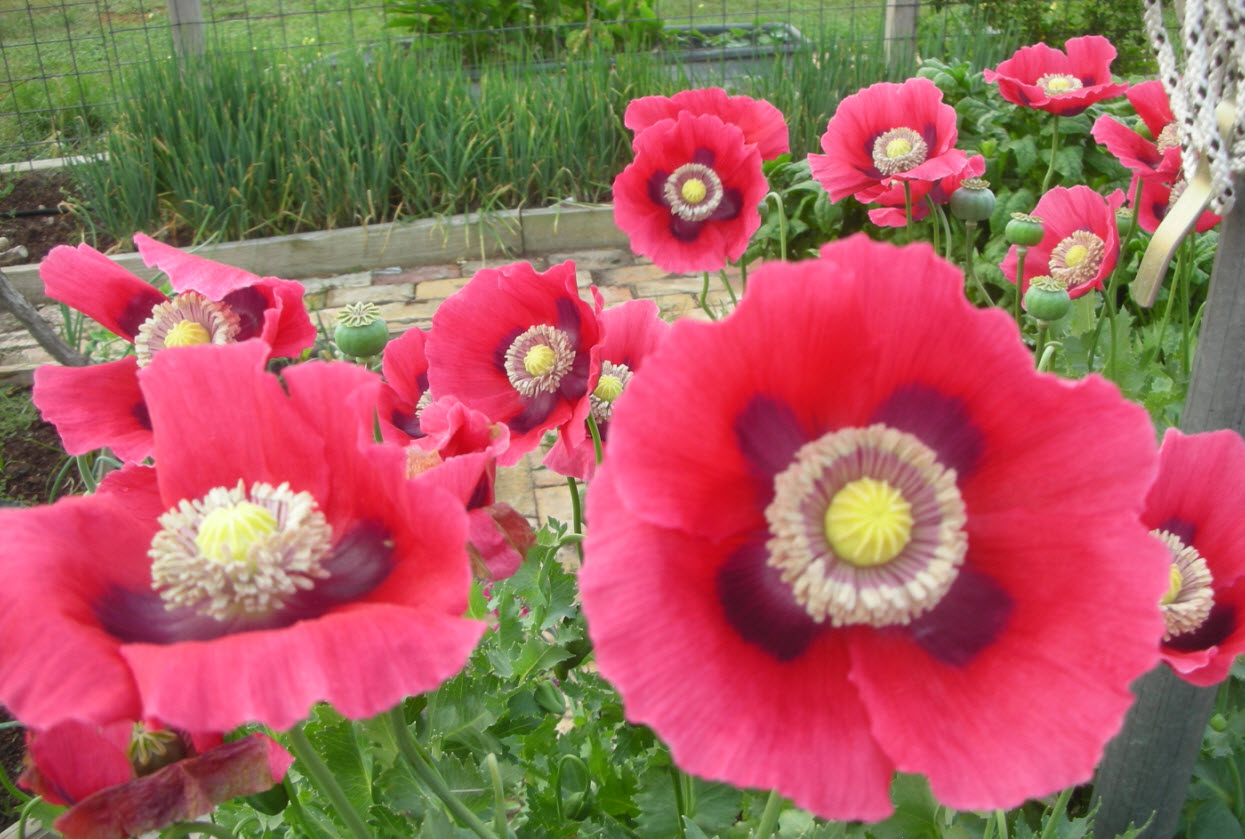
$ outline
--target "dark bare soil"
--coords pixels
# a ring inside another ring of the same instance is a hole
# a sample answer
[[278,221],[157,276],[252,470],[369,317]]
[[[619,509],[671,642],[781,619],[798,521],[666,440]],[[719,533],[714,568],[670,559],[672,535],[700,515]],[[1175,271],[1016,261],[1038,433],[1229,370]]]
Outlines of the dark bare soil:
[[[25,246],[29,255],[19,262],[40,262],[50,249],[59,244],[74,245],[91,240],[79,217],[68,210],[81,204],[70,175],[62,171],[24,172],[0,175],[0,236],[9,239],[9,247]],[[111,238],[102,238],[94,245],[102,251],[116,244]]]

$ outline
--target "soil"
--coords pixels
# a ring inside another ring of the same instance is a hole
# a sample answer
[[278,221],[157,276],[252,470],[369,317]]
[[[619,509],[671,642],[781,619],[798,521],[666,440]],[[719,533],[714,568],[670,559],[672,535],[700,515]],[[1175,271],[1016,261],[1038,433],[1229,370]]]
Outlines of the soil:
[[93,242],[81,220],[69,209],[81,205],[72,176],[63,171],[0,173],[0,236],[9,239],[9,248],[23,246],[27,249],[27,256],[16,261],[20,263],[40,262],[51,248],[60,244],[75,245],[86,240],[105,252],[116,244],[114,239],[105,236]]

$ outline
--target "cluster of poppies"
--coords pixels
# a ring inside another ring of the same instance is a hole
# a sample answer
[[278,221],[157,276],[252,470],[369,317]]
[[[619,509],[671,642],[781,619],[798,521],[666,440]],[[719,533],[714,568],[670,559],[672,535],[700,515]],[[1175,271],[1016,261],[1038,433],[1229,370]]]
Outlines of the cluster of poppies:
[[[271,371],[273,358],[300,357],[316,338],[296,283],[256,276],[135,237],[144,259],[169,274],[172,299],[87,247],[56,249],[42,267],[46,290],[135,345],[125,359],[81,369],[43,368],[35,376],[35,400],[75,454],[107,447],[124,463],[91,494],[28,510],[1,510],[0,699],[32,732],[26,784],[69,809],[56,825],[70,835],[125,835],[201,814],[217,800],[262,790],[284,775],[290,756],[261,734],[225,744],[221,735],[250,724],[288,730],[322,700],[350,718],[371,717],[459,671],[485,628],[465,615],[471,576],[500,579],[515,571],[533,538],[530,522],[494,497],[495,472],[545,445],[547,467],[590,483],[581,599],[598,666],[620,693],[629,720],[653,727],[683,770],[740,785],[775,789],[824,818],[876,820],[890,813],[889,782],[896,771],[925,774],[940,802],[962,809],[998,809],[1087,780],[1133,698],[1128,685],[1162,660],[1196,685],[1220,681],[1245,643],[1245,522],[1221,500],[1245,493],[1245,442],[1229,431],[1189,437],[1170,430],[1159,450],[1146,412],[1098,376],[1072,383],[1037,371],[1009,316],[968,304],[960,271],[922,244],[899,248],[860,236],[825,245],[818,259],[761,266],[736,310],[721,321],[664,323],[651,300],[605,308],[595,288],[585,301],[574,264],[486,267],[436,310],[430,332],[412,329],[385,347],[381,375],[345,362],[307,361]],[[615,181],[616,218],[636,250],[673,271],[714,271],[744,253],[766,188],[760,162],[787,151],[786,125],[773,105],[713,89],[635,100],[626,112],[636,158]],[[811,165],[831,196],[883,204],[880,224],[913,196],[941,201],[984,164],[956,149],[955,115],[930,81],[873,86],[842,102]],[[1023,50],[993,74],[1011,101],[1068,115],[1119,87],[1078,63],[1111,61],[1096,39],[1075,39],[1066,56],[1041,45]],[[1047,193],[1040,273],[1097,262],[1070,286],[1092,288],[1115,258],[1114,198],[1077,187]],[[1138,160],[1156,180],[1174,173],[1167,150]]]

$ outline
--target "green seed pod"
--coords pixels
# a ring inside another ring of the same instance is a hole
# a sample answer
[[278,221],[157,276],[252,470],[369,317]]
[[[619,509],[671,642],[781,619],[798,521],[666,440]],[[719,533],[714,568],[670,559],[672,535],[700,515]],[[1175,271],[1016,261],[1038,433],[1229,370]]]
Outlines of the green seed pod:
[[1039,244],[1042,240],[1044,233],[1043,220],[1037,217],[1021,213],[1013,213],[1005,228],[1005,238],[1010,244],[1027,247]]
[[979,178],[969,178],[962,182],[961,186],[950,195],[949,202],[950,210],[955,217],[965,222],[979,222],[990,218],[994,210],[996,199],[986,180]]
[[1209,724],[1212,730],[1221,733],[1227,730],[1228,726],[1228,721],[1224,715],[1216,712],[1210,719]]
[[1053,322],[1066,315],[1071,308],[1071,299],[1066,288],[1066,284],[1059,280],[1048,276],[1039,276],[1032,279],[1023,299],[1023,305],[1028,314],[1040,321]]
[[565,712],[565,701],[561,692],[551,681],[543,681],[537,685],[534,694],[535,701],[541,708],[550,713],[561,715]]
[[389,336],[387,324],[380,316],[378,307],[372,303],[354,303],[346,306],[337,316],[338,323],[334,332],[334,340],[341,353],[350,358],[368,358],[380,354],[388,342]]

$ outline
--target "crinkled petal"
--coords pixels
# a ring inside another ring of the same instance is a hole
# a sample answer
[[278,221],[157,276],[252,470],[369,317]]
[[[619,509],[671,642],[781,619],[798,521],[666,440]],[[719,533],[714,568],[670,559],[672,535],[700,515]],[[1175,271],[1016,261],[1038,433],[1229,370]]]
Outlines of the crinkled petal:
[[131,355],[115,361],[75,368],[44,365],[35,371],[32,398],[44,419],[56,426],[66,452],[71,455],[81,455],[106,447],[125,463],[142,461],[153,454],[154,446],[149,410],[138,384],[136,359]]

